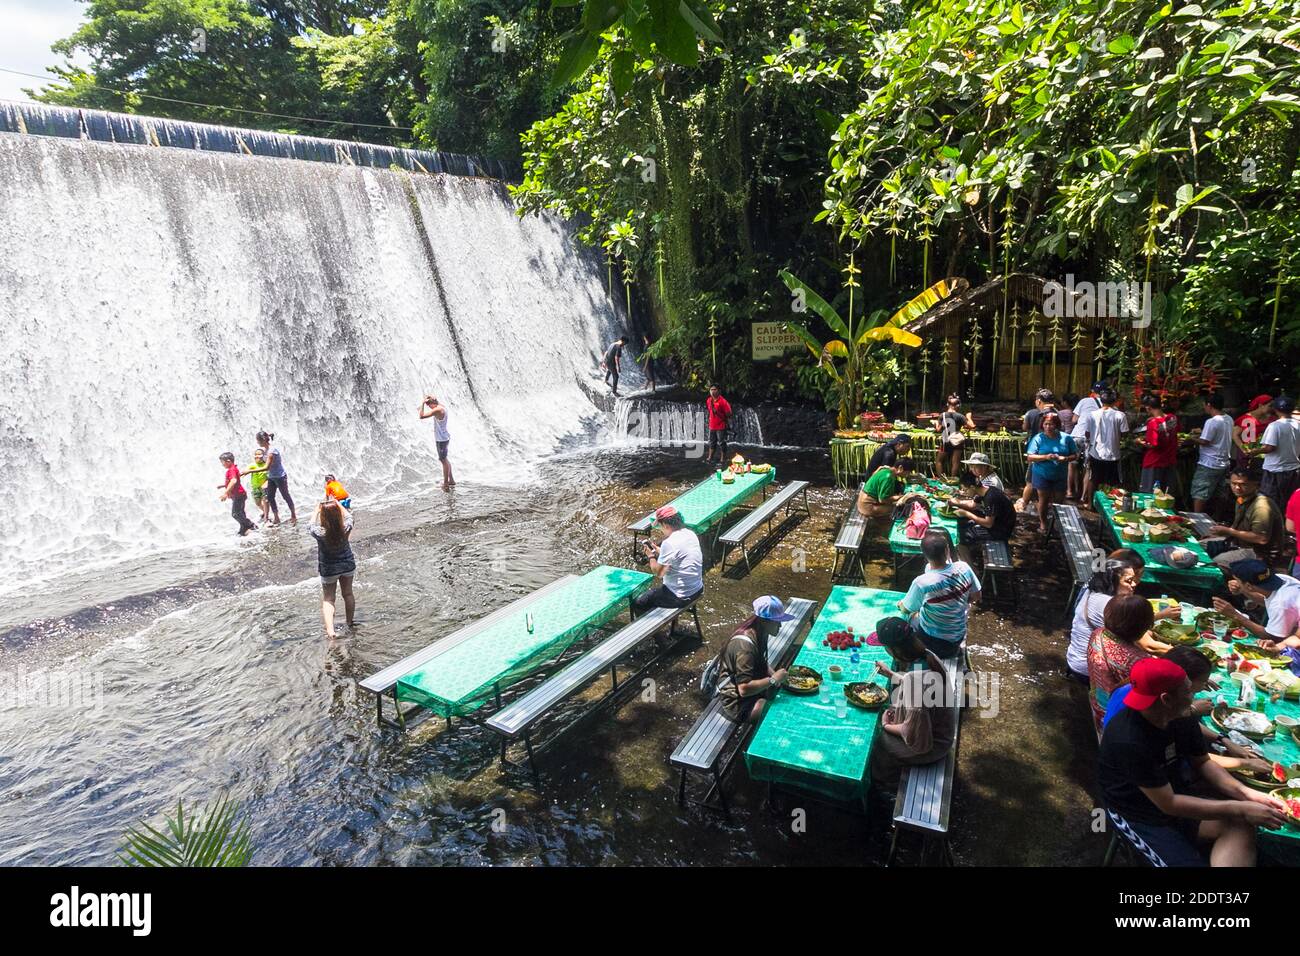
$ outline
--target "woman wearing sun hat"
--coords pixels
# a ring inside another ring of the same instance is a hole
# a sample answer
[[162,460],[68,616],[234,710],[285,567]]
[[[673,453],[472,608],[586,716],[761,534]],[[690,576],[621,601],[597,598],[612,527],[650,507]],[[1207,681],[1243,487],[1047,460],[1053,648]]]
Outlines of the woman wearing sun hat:
[[961,459],[961,463],[967,465],[970,469],[979,479],[981,485],[1005,490],[1004,485],[1000,477],[996,472],[991,461],[985,453],[976,451],[967,458]]

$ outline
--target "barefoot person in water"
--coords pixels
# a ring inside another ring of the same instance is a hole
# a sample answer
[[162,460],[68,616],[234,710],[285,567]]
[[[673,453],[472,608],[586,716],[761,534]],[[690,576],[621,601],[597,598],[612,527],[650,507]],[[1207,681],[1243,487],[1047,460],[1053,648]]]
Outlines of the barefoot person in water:
[[280,521],[276,496],[278,491],[283,497],[290,510],[290,520],[292,525],[297,525],[296,509],[288,488],[287,474],[284,467],[279,447],[270,447],[275,434],[260,430],[256,436],[257,444],[266,452],[267,458],[266,474],[267,480],[267,496],[270,510],[273,516],[272,525],[278,525]]
[[225,470],[225,482],[217,487],[222,489],[220,501],[231,501],[231,515],[237,522],[240,529],[238,533],[241,537],[256,527],[246,514],[247,493],[240,481],[241,473],[235,462],[234,454],[227,451],[220,454],[219,459]]
[[427,396],[420,407],[419,416],[421,420],[432,417],[434,421],[435,439],[443,474],[443,490],[447,491],[456,484],[448,456],[448,449],[450,438],[448,427],[448,410],[433,396]]
[[351,514],[332,498],[317,504],[309,532],[315,538],[318,550],[318,567],[322,588],[321,617],[328,638],[335,639],[335,589],[337,584],[344,600],[346,621],[349,628],[354,626],[355,599],[352,585],[356,568],[355,559],[350,546],[350,534],[353,526]]

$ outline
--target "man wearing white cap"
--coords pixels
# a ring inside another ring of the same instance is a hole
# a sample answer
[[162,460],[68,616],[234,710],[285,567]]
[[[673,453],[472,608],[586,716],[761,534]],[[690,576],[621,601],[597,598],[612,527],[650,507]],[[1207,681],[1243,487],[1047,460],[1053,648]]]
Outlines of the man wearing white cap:
[[675,608],[688,606],[699,597],[703,589],[703,559],[701,546],[697,535],[686,527],[676,508],[670,504],[657,509],[652,528],[660,529],[665,536],[657,547],[646,541],[642,547],[649,561],[651,573],[663,579],[633,601],[638,612],[657,607]]
[[1005,490],[1002,480],[996,473],[989,458],[983,452],[974,452],[967,458],[960,461],[969,466],[971,471],[978,477],[982,486],[996,488],[1000,490]]
[[768,643],[779,631],[782,622],[792,620],[793,616],[784,612],[783,604],[776,596],[766,595],[753,601],[754,616],[744,623],[730,638],[719,656],[719,681],[717,689],[725,716],[734,722],[756,722],[762,714],[766,697],[785,680],[786,672],[784,668],[773,670],[768,663]]

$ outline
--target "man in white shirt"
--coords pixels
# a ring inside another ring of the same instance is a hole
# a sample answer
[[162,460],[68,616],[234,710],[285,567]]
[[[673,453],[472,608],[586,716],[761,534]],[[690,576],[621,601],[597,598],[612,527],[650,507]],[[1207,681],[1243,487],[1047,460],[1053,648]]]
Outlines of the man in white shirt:
[[1233,618],[1244,628],[1260,639],[1261,646],[1272,648],[1300,646],[1300,581],[1287,575],[1276,574],[1265,562],[1253,558],[1234,563],[1228,569],[1232,576],[1228,586],[1231,593],[1257,605],[1264,605],[1266,612],[1266,622],[1262,625],[1255,623],[1241,611],[1221,598],[1213,599],[1215,609]]
[[1284,513],[1292,495],[1300,485],[1300,423],[1293,418],[1294,400],[1287,396],[1279,396],[1272,402],[1278,417],[1268,425],[1261,440],[1261,449],[1264,453],[1263,464],[1263,476],[1260,486],[1260,493],[1273,499]]
[[697,535],[686,527],[676,508],[670,504],[658,509],[653,527],[663,530],[665,536],[657,548],[649,542],[643,544],[644,552],[649,560],[650,571],[662,580],[634,600],[634,607],[638,612],[657,607],[675,608],[687,606],[697,600],[703,589],[703,559],[701,546]]
[[1207,505],[1217,497],[1229,472],[1234,422],[1224,411],[1222,395],[1216,394],[1204,396],[1204,411],[1209,417],[1203,427],[1192,432],[1192,440],[1200,446],[1197,465],[1192,478],[1190,491],[1193,502],[1193,512],[1204,512]]
[[1104,382],[1097,382],[1092,385],[1089,395],[1076,402],[1072,408],[1074,418],[1070,433],[1078,449],[1080,457],[1077,462],[1071,462],[1069,467],[1068,490],[1067,497],[1082,496],[1082,475],[1086,471],[1087,453],[1087,445],[1085,431],[1085,423],[1090,414],[1101,407],[1096,397],[1100,389],[1106,386]]
[[1082,504],[1090,509],[1093,491],[1100,485],[1118,486],[1121,482],[1119,468],[1120,436],[1129,431],[1127,416],[1114,407],[1118,397],[1112,388],[1106,387],[1099,392],[1100,408],[1089,413],[1083,420],[1084,433],[1088,449],[1088,467],[1085,479]]

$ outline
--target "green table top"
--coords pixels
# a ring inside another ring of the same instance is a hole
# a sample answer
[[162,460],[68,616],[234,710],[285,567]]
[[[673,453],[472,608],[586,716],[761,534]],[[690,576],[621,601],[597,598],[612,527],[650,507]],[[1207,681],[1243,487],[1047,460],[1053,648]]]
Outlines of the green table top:
[[[845,719],[835,716],[834,699],[822,704],[819,695],[801,696],[781,690],[768,702],[761,723],[745,751],[746,766],[752,779],[792,785],[835,799],[847,801],[864,799],[868,782],[868,759],[879,723],[880,711],[864,711],[849,704]],[[832,589],[793,663],[817,669],[829,682],[829,665],[837,663],[849,671],[850,651],[834,651],[821,643],[828,633],[850,627],[865,637],[875,631],[877,620],[900,613],[895,605],[904,597],[903,593],[868,588],[837,586]],[[859,649],[858,677],[847,676],[845,680],[871,680],[888,687],[886,678],[874,673],[873,662],[890,660],[883,647],[868,645]],[[843,683],[829,683],[832,694],[843,694]]]
[[[1211,560],[1204,548],[1195,541],[1183,542],[1178,545],[1195,553],[1201,563],[1191,569],[1178,569],[1164,566],[1149,555],[1153,550],[1164,545],[1153,543],[1140,543],[1124,541],[1120,533],[1120,528],[1113,521],[1115,509],[1109,497],[1099,490],[1094,495],[1094,504],[1121,547],[1130,548],[1138,552],[1147,563],[1141,580],[1148,583],[1181,584],[1205,590],[1214,590],[1223,580],[1223,573]],[[1139,509],[1149,507],[1153,496],[1134,492],[1135,507]]]
[[757,491],[775,480],[776,468],[764,473],[748,473],[737,475],[733,483],[724,483],[717,478],[715,473],[669,503],[676,507],[686,526],[697,533],[703,532]]
[[[1287,767],[1300,762],[1300,746],[1290,734],[1281,728],[1274,736],[1255,745],[1267,760],[1281,763]],[[1222,687],[1221,691],[1208,690],[1199,696],[1217,699],[1221,695],[1230,706],[1235,704],[1238,691],[1225,668],[1217,668],[1214,673]],[[1266,698],[1264,714],[1271,719],[1283,714],[1300,720],[1300,702],[1285,698],[1276,702]],[[1289,828],[1262,831],[1268,837],[1300,842],[1300,832]],[[1182,622],[1188,624],[1193,623],[1196,615],[1208,609],[1182,602]],[[1202,720],[1210,729],[1218,730],[1208,716]],[[1248,643],[1257,643],[1253,639]]]
[[[560,653],[591,628],[602,625],[621,613],[630,598],[650,585],[652,574],[623,568],[601,566],[456,645],[399,680],[395,689],[398,700],[414,702],[444,716],[468,714],[492,698],[496,690],[508,687]],[[532,613],[534,632],[527,631],[527,616]]]
[[[947,531],[954,546],[958,543],[958,522],[956,517],[945,517],[934,511],[941,502],[932,495],[930,486],[908,485],[904,492],[924,491],[931,504],[931,529]],[[888,542],[892,553],[909,554],[920,554],[920,540],[908,538],[905,532],[906,518],[900,518],[893,523],[890,530]]]

